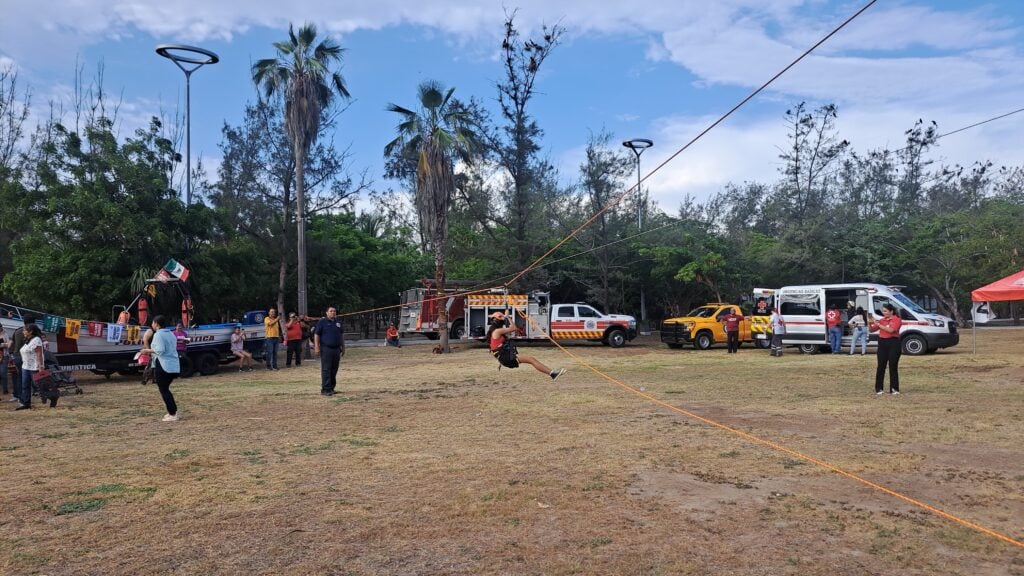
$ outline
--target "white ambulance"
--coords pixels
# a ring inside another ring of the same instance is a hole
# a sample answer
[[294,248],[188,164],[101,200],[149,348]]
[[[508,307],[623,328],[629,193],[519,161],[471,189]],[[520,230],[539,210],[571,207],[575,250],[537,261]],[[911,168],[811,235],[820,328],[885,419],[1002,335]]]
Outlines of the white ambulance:
[[[786,325],[786,332],[782,342],[787,345],[797,345],[804,353],[817,353],[827,346],[828,340],[824,313],[833,305],[841,311],[844,321],[843,350],[848,351],[852,336],[846,324],[849,314],[859,306],[876,318],[882,318],[882,306],[888,303],[894,306],[902,320],[901,336],[904,354],[919,355],[954,346],[960,342],[956,324],[951,318],[927,312],[895,287],[865,283],[845,284],[786,286],[775,292],[775,303],[779,308]],[[877,346],[877,334],[869,334],[868,346]]]

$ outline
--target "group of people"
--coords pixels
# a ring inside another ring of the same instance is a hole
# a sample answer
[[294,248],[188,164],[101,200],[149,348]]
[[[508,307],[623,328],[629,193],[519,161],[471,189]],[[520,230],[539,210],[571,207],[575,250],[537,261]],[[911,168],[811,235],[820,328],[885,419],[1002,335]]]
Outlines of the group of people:
[[[891,395],[900,395],[898,364],[902,353],[902,342],[900,336],[902,320],[895,306],[889,303],[882,304],[882,317],[876,320],[861,307],[854,307],[851,302],[850,313],[846,321],[853,331],[849,355],[854,355],[859,343],[861,356],[867,354],[868,332],[878,332],[878,341],[875,386],[876,395],[883,395],[885,375],[888,370]],[[843,334],[842,315],[837,306],[831,305],[825,316],[831,354],[842,354],[841,339]],[[772,327],[771,356],[782,356],[783,351],[782,341],[786,331],[785,322],[777,307],[772,312],[770,322]]]
[[[309,344],[311,335],[308,317],[301,317],[295,312],[290,313],[284,323],[275,308],[271,308],[264,319],[265,337],[265,361],[267,370],[278,370],[278,353],[283,342],[286,348],[286,367],[291,367],[293,363],[297,367],[301,366],[305,347]],[[252,358],[249,354],[250,366]]]

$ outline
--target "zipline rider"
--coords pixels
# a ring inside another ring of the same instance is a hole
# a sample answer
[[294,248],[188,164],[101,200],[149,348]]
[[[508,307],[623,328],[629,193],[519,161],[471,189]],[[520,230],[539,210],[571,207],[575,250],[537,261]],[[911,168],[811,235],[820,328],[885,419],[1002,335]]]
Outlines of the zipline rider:
[[532,366],[538,371],[547,375],[554,381],[565,372],[565,368],[551,369],[532,356],[520,355],[510,336],[518,330],[515,325],[510,325],[503,312],[499,311],[490,315],[490,325],[487,335],[491,354],[498,360],[501,365],[511,369],[517,368],[522,362]]
[[337,318],[337,312],[335,307],[329,307],[325,316],[318,321],[314,328],[314,351],[320,356],[321,364],[321,396],[331,396],[335,394],[337,375],[340,363],[340,357],[345,354],[345,345],[342,320]]

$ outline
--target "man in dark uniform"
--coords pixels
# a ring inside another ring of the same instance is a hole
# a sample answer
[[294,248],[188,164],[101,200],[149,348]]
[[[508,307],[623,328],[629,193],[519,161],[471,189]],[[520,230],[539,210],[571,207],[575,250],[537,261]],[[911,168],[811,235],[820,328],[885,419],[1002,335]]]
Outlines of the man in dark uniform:
[[314,328],[314,350],[321,358],[321,396],[331,396],[335,394],[336,382],[341,356],[345,355],[345,346],[342,325],[342,321],[337,316],[335,307],[329,307],[324,318],[320,319]]

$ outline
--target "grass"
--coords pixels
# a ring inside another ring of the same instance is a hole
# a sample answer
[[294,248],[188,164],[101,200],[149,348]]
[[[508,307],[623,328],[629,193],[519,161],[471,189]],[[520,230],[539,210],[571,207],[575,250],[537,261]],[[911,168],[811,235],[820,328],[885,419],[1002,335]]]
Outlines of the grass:
[[[263,574],[974,574],[1024,574],[1024,557],[1017,548],[824,469],[790,452],[781,452],[665,408],[602,379],[550,347],[526,346],[524,352],[571,371],[555,384],[530,369],[500,370],[484,349],[459,346],[451,356],[430,355],[428,346],[400,349],[352,348],[343,360],[337,397],[320,397],[317,362],[272,374],[226,373],[174,382],[183,420],[166,424],[157,391],[131,380],[82,379],[86,394],[62,399],[58,410],[0,411],[0,465],[6,486],[26,489],[0,491],[0,574],[258,573]],[[970,354],[969,334],[959,348],[901,362],[903,396],[878,398],[871,393],[875,359],[789,354],[777,359],[747,347],[731,357],[723,351],[670,350],[653,341],[616,349],[579,345],[572,351],[601,370],[661,401],[822,461],[1018,540],[1024,537],[1024,390],[1024,330],[984,330],[977,357]]]

